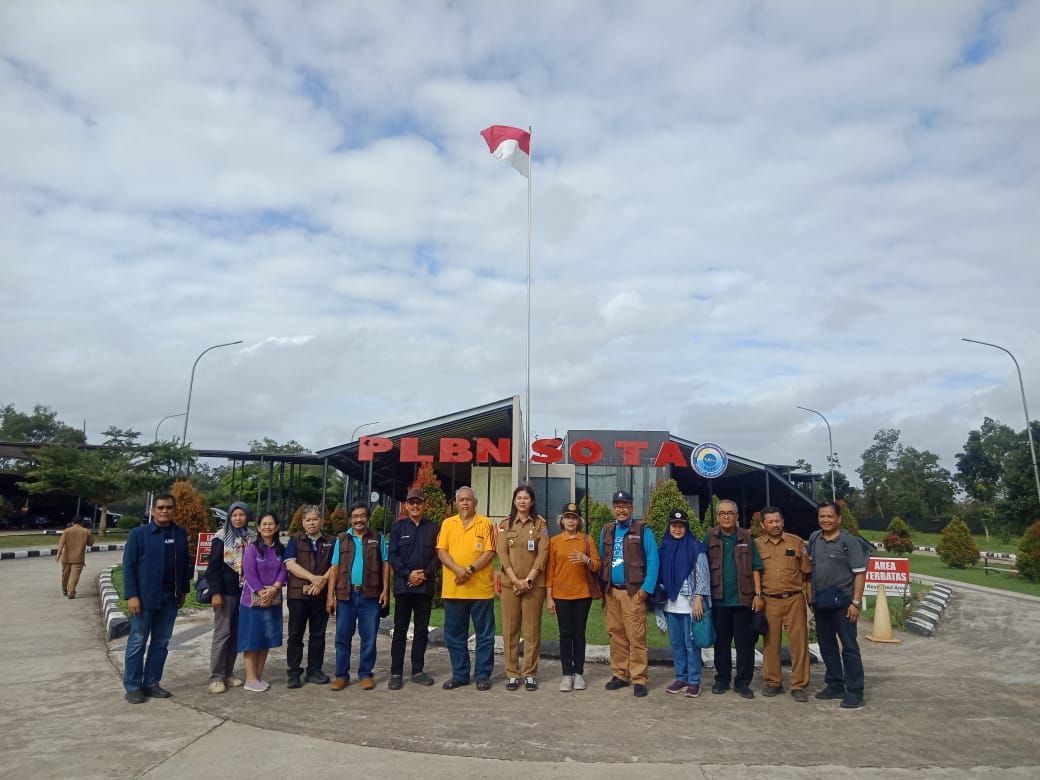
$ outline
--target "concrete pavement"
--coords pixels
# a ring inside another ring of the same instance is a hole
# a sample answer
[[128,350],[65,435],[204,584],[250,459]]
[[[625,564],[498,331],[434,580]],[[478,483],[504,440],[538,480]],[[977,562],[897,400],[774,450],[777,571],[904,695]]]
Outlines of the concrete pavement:
[[[215,697],[206,691],[210,620],[206,613],[179,619],[164,683],[176,698],[133,706],[125,704],[116,666],[121,666],[123,641],[114,642],[110,661],[97,614],[95,583],[100,567],[119,561],[118,552],[90,557],[77,600],[61,599],[54,559],[13,560],[0,565],[0,585],[6,586],[0,645],[9,661],[0,672],[0,777],[177,777],[217,773],[226,778],[298,775],[302,761],[308,777],[342,776],[345,771],[390,773],[395,777],[631,777],[634,771],[658,777],[855,777],[881,766],[893,777],[1036,777],[1040,766],[1033,742],[1040,719],[1040,685],[1036,677],[1040,608],[986,593],[958,592],[935,639],[905,635],[897,647],[862,642],[867,673],[867,708],[841,711],[835,702],[796,703],[788,696],[746,702],[731,694],[688,700],[663,694],[668,670],[653,668],[650,697],[637,701],[629,691],[608,692],[601,688],[610,671],[597,665],[588,669],[589,691],[559,694],[557,662],[543,660],[538,692],[506,692],[498,665],[492,691],[481,694],[471,687],[452,692],[409,685],[398,693],[386,690],[388,647],[380,640],[376,691],[365,692],[353,685],[337,695],[318,685],[291,692],[284,688],[284,651],[272,651],[267,694],[247,694],[239,688]],[[441,682],[449,669],[444,649],[430,650],[427,668]],[[333,652],[330,632],[327,669],[331,671]]]

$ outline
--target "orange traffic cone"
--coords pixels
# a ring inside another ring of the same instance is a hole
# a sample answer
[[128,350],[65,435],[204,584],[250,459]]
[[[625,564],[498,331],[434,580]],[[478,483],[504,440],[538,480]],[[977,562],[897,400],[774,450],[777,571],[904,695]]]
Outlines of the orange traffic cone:
[[868,640],[883,643],[898,643],[902,641],[894,637],[884,584],[878,584],[873,625],[873,633],[867,636]]

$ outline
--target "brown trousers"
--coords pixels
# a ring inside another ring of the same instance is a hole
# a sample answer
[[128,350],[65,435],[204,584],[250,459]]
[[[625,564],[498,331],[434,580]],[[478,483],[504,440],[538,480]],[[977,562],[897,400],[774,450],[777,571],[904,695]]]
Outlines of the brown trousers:
[[648,658],[646,632],[647,626],[647,608],[645,602],[641,602],[637,596],[629,596],[624,588],[610,587],[606,597],[605,621],[610,641],[610,659],[612,674],[620,679],[643,685],[647,683]]
[[784,599],[765,597],[765,613],[769,628],[764,644],[762,675],[764,683],[771,686],[778,686],[782,684],[782,671],[780,654],[782,628],[786,627],[788,634],[788,644],[792,662],[789,686],[793,689],[806,689],[810,679],[810,664],[807,638],[807,612],[805,598],[800,594]]
[[[508,678],[537,677],[540,652],[542,610],[545,598],[545,587],[535,587],[520,596],[515,595],[509,586],[507,578],[503,577],[503,583],[501,597],[501,613],[506,674]],[[525,649],[522,672],[519,663],[519,643],[522,628]]]
[[84,567],[84,563],[67,563],[63,562],[61,565],[62,570],[61,581],[63,594],[71,595],[75,595],[77,585]]

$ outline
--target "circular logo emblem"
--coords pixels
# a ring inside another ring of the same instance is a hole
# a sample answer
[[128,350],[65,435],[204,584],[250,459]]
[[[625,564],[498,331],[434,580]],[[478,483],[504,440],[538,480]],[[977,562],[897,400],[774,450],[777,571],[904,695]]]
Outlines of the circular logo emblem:
[[728,456],[723,448],[716,444],[708,442],[700,444],[692,451],[690,460],[692,468],[700,475],[705,478],[711,479],[719,477],[726,471],[728,464]]

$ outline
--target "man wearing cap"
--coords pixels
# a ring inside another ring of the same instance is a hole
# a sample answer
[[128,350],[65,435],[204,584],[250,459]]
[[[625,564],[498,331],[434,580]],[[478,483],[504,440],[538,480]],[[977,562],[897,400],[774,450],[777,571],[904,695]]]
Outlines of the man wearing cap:
[[[754,694],[749,686],[754,672],[754,645],[757,637],[751,626],[751,611],[761,611],[764,607],[761,584],[762,562],[749,530],[738,527],[738,511],[736,503],[730,500],[721,500],[717,506],[718,524],[708,530],[705,540],[712,585],[712,617],[717,636],[714,648],[716,675],[711,693],[721,694],[730,689],[731,681],[735,691],[744,699],[754,699]],[[736,676],[732,676],[731,645],[735,645],[737,661]]]
[[632,519],[632,495],[620,489],[613,496],[612,504],[615,521],[604,526],[600,541],[600,554],[603,562],[602,577],[605,601],[605,621],[610,640],[610,657],[612,676],[605,686],[607,690],[617,690],[632,684],[634,696],[641,697],[647,696],[647,669],[648,661],[646,635],[647,619],[647,601],[657,585],[659,566],[658,547],[652,529],[641,521]]
[[763,533],[755,541],[764,568],[761,573],[761,588],[764,596],[765,614],[769,628],[764,645],[762,674],[764,683],[762,694],[769,698],[783,692],[781,658],[781,633],[786,627],[792,666],[790,678],[791,694],[796,701],[804,703],[808,701],[807,688],[810,676],[807,623],[806,591],[811,589],[809,582],[812,570],[812,564],[804,541],[799,537],[784,531],[784,521],[780,508],[769,506],[761,510]]
[[389,549],[389,562],[393,572],[393,589],[395,602],[394,625],[391,647],[391,664],[389,689],[398,690],[402,688],[405,650],[409,624],[414,618],[414,629],[411,652],[411,681],[429,687],[435,680],[423,670],[428,638],[428,629],[432,606],[436,570],[439,565],[436,547],[438,526],[424,516],[426,497],[421,489],[413,488],[408,491],[405,506],[407,517],[391,526]]

